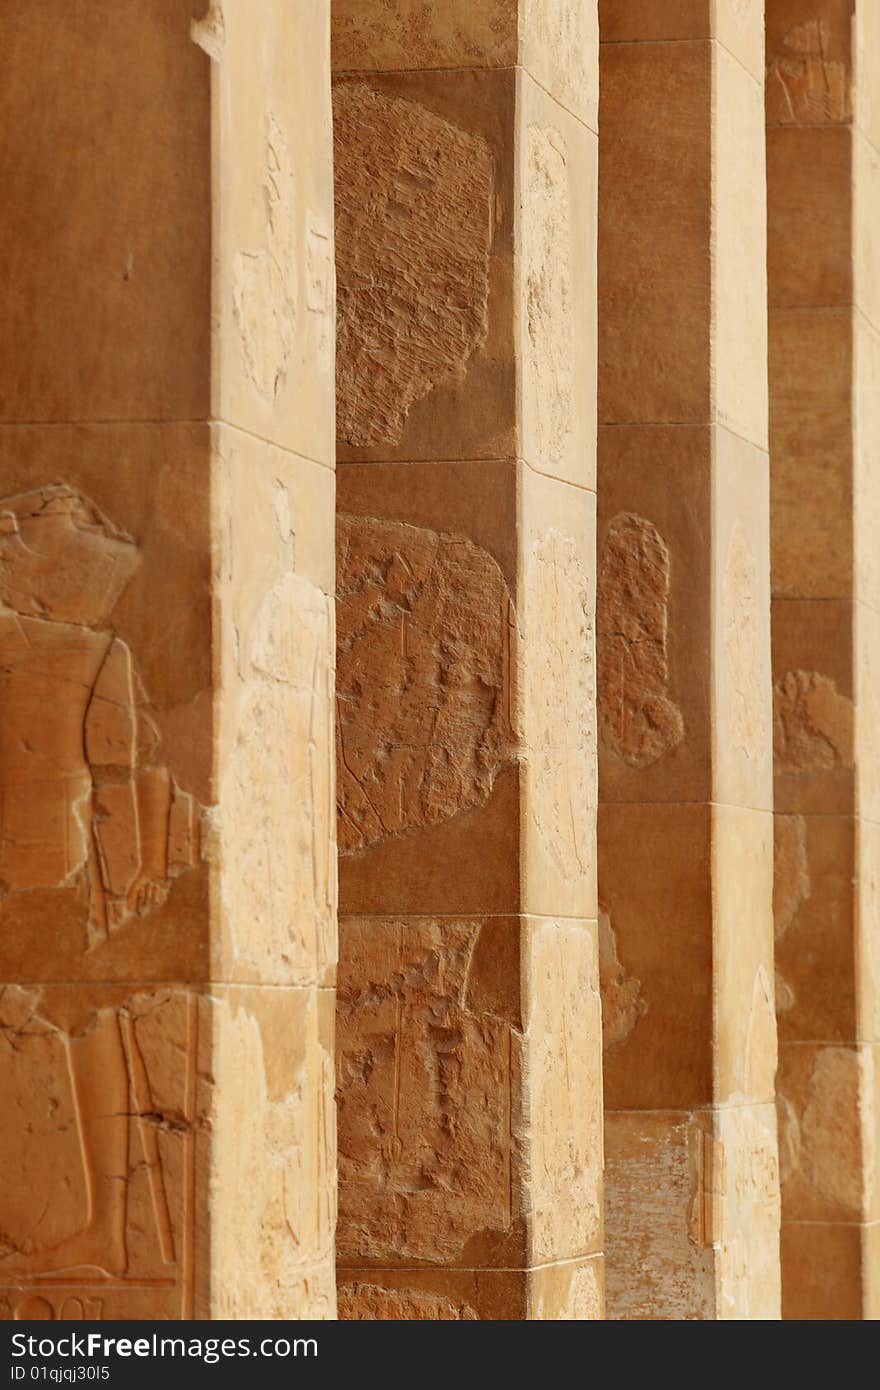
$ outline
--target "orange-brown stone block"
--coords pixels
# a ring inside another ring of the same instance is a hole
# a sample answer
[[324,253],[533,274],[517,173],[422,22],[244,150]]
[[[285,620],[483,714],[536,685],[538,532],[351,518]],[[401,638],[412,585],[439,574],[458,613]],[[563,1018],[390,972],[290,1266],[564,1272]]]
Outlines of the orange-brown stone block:
[[776,1056],[772,907],[772,734],[769,603],[769,535],[761,7],[734,3],[650,4],[605,0],[600,4],[599,419],[598,513],[599,953],[605,1059],[605,1205],[607,1314],[614,1318],[774,1318],[779,1316],[779,1188],[773,1091]]
[[0,1100],[0,1310],[5,1318],[333,1317],[335,853],[333,741],[333,292],[328,7],[224,0],[199,16],[182,0],[73,8],[53,1],[12,14],[1,61],[7,193],[0,219],[0,244],[10,267],[9,350],[0,375]]
[[876,1318],[878,1277],[876,1017],[876,672],[879,637],[875,586],[877,393],[875,389],[880,326],[873,238],[880,176],[875,90],[880,68],[877,6],[846,0],[772,0],[767,6],[767,125],[769,246],[772,605],[776,835],[775,891],[777,1003],[781,1048],[778,1093],[783,1230],[782,1249],[783,1316],[795,1319]]
[[590,6],[523,2],[484,16],[458,4],[417,24],[413,6],[339,4],[334,11],[338,305],[337,738],[341,914],[337,1062],[340,1173],[338,1254],[341,1316],[356,1319],[594,1318],[602,1316],[601,1077],[595,885],[595,338],[595,15]]

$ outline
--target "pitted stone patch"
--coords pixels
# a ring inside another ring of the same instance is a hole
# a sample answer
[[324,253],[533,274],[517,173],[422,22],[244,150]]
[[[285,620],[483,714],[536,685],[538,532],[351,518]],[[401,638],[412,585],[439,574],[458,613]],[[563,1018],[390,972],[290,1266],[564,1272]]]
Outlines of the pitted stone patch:
[[774,759],[778,772],[799,773],[853,766],[854,711],[852,701],[839,693],[833,679],[813,671],[793,670],[786,673],[774,686]]
[[434,1264],[463,1262],[469,1240],[506,1237],[518,1213],[510,1175],[519,1145],[513,1130],[511,1089],[520,1064],[516,1033],[501,1018],[467,1008],[468,976],[481,931],[479,922],[418,919],[405,921],[347,920],[342,933],[337,1001],[337,1096],[340,1190],[338,1253],[341,1263],[423,1261]]
[[463,377],[467,362],[486,337],[494,174],[492,154],[487,143],[414,102],[382,94],[362,83],[338,84],[334,96],[338,302],[337,335],[337,433],[340,441],[355,447],[400,443],[411,406],[441,383]]
[[680,743],[685,733],[681,712],[667,694],[669,676],[667,642],[670,557],[665,541],[651,521],[631,513],[621,513],[609,524],[601,559],[598,583],[598,632],[599,726],[602,743],[632,767],[649,766]]
[[338,1320],[477,1320],[477,1315],[467,1302],[457,1303],[448,1297],[414,1289],[385,1288],[371,1283],[342,1284],[338,1290]]
[[509,706],[509,646],[512,615],[510,598],[499,566],[487,552],[466,538],[394,522],[344,516],[339,517],[337,555],[337,667],[339,846],[343,854],[363,849],[386,837],[435,825],[486,801],[502,766],[516,756]]

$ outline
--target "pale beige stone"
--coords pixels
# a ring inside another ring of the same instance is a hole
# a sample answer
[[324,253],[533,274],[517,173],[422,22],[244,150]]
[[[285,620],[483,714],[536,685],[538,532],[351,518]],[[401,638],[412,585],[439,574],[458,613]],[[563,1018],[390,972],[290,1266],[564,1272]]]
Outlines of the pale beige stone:
[[[764,451],[767,447],[768,427],[767,375],[764,367],[767,351],[766,220],[763,85],[719,43],[713,46],[713,98],[717,115],[713,122],[712,177],[713,300],[714,314],[712,356],[713,412],[719,423]],[[760,5],[750,5],[750,33],[760,34]],[[731,0],[724,0],[724,10],[731,11]]]

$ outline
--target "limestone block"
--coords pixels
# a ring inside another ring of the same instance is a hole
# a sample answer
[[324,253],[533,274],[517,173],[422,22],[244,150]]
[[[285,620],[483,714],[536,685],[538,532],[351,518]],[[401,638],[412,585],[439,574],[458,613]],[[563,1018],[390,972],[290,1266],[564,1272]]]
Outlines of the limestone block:
[[[10,342],[21,345],[4,375],[0,403],[3,421],[197,420],[206,416],[209,400],[210,248],[206,237],[180,234],[180,228],[208,228],[211,212],[209,175],[210,95],[207,62],[188,37],[192,6],[187,0],[170,0],[158,6],[123,0],[108,13],[94,6],[72,19],[68,5],[52,0],[46,5],[18,7],[9,17],[2,62],[3,124],[16,135],[5,145],[3,173],[7,193],[0,237],[5,262],[16,269],[8,285],[6,311]],[[86,70],[91,78],[70,90],[69,74]],[[52,99],[35,100],[35,91],[57,94]],[[99,130],[100,158],[94,157]]]
[[773,1102],[762,1105],[733,1105],[719,1108],[715,1117],[715,1141],[718,1160],[715,1186],[722,1190],[717,1206],[720,1223],[715,1282],[715,1317],[722,1320],[778,1320],[781,1294],[779,1253],[780,1199],[776,1117]]
[[692,801],[711,796],[711,700],[710,557],[704,541],[711,525],[711,431],[670,427],[603,427],[600,431],[601,488],[599,493],[598,560],[598,711],[601,801]]
[[[712,172],[713,323],[712,346],[712,409],[718,422],[762,449],[767,449],[768,414],[767,377],[763,367],[767,354],[766,203],[765,189],[763,84],[759,73],[747,71],[722,43],[714,43],[712,78],[714,108],[719,114],[713,125]],[[751,0],[742,16],[745,32],[760,36],[761,0]],[[734,0],[716,0],[717,9],[732,19],[738,7]]]
[[860,602],[854,608],[854,657],[856,666],[855,717],[854,737],[856,752],[856,805],[860,816],[875,823],[880,821],[880,768],[877,763],[880,752],[880,692],[877,687],[880,673],[880,612]]
[[[595,404],[584,384],[596,378],[595,245],[598,146],[594,134],[560,108],[526,72],[519,78],[519,122],[515,238],[519,253],[517,282],[519,335],[517,344],[520,390],[519,453],[535,468],[584,487],[595,488]],[[569,8],[585,14],[592,8],[565,1]]]
[[219,418],[314,460],[332,464],[334,431],[334,266],[332,200],[332,149],[328,123],[314,116],[325,109],[330,70],[326,7],[278,4],[276,0],[225,0],[208,14],[220,15],[213,24],[194,25],[194,41],[204,46],[216,68],[218,86],[214,102],[215,136],[222,150],[218,190],[216,236],[219,260],[218,331],[224,350],[214,388]]
[[[5,430],[0,446],[4,523],[0,541],[0,586],[4,607],[4,701],[7,748],[4,758],[3,834],[2,971],[6,981],[182,980],[206,977],[208,872],[201,832],[202,810],[212,799],[209,739],[187,737],[210,692],[208,520],[205,507],[208,465],[207,430],[191,426]],[[157,642],[156,611],[181,615]],[[165,789],[158,802],[149,803],[148,784],[158,778]]]
[[335,1311],[333,1232],[336,1212],[336,1166],[333,1047],[334,997],[332,990],[214,986],[211,1001],[214,1085],[217,1101],[213,1120],[210,1175],[212,1316],[223,1318],[333,1318]]
[[[215,489],[223,521],[215,547],[217,609],[224,695],[218,718],[217,778],[222,810],[213,822],[222,864],[219,930],[212,955],[220,978],[271,983],[331,983],[335,959],[336,875],[332,653],[333,649],[333,477],[331,471],[236,431],[217,427],[214,469]],[[285,749],[284,776],[278,777],[280,749]]]
[[[621,983],[634,981],[627,992],[640,1002],[625,1012],[614,1038],[605,1046],[604,1075],[608,1121],[611,1110],[694,1108],[712,1101],[712,997],[711,882],[705,866],[711,863],[711,815],[708,807],[695,804],[665,807],[661,818],[650,805],[608,803],[600,803],[598,838],[600,857],[600,903],[612,941]],[[670,959],[687,961],[687,989],[669,969]]]
[[774,602],[773,622],[774,782],[776,810],[783,813],[850,813],[855,781],[854,765],[853,606],[844,600],[808,601],[785,599]]
[[[2,1317],[76,1319],[334,1316],[332,1043],[335,893],[332,742],[333,268],[329,109],[329,14],[319,6],[213,4],[198,18],[176,0],[139,8],[125,1],[108,16],[57,5],[15,19],[4,98],[15,99],[15,186],[1,218],[0,242],[16,269],[11,316],[26,313],[1,410],[8,424],[0,441],[0,634],[4,728],[0,778],[0,1043],[5,1134],[0,1145]],[[42,308],[55,303],[51,343]]]
[[420,0],[341,0],[331,9],[333,66],[336,72],[370,72],[406,69],[512,66],[517,63],[518,4],[509,0],[490,0],[477,7],[464,0],[450,0],[441,8],[425,7]]
[[40,1317],[109,1319],[193,1317],[206,1306],[207,1270],[199,1252],[205,1229],[205,1187],[199,1182],[210,1104],[210,1019],[199,993],[176,986],[5,986],[1,994],[4,1108],[9,1120],[2,1147],[4,1205],[3,1296],[11,1317],[31,1317],[29,1298],[49,1305]]
[[878,1195],[875,1174],[877,1146],[877,1102],[876,1047],[870,1045],[797,1044],[781,1046],[778,1091],[781,1178],[786,1221],[856,1222],[877,1219]]
[[770,594],[769,473],[766,453],[724,428],[713,429],[713,572],[714,614],[712,656],[713,717],[712,721],[714,798],[721,803],[768,811],[772,810],[772,727],[770,653]]
[[843,1041],[854,1036],[856,1000],[855,909],[852,886],[856,871],[856,827],[849,817],[779,814],[775,815],[774,914],[776,941],[776,1003],[780,1040]]
[[871,460],[876,458],[880,443],[880,411],[876,405],[880,395],[880,334],[862,318],[856,321],[854,340],[855,364],[854,393],[854,447],[853,476],[855,596],[876,610],[880,609],[880,557],[872,540],[880,523],[880,487]]
[[[468,509],[466,495],[456,508],[462,531],[441,531],[447,487],[474,478],[463,465],[344,467],[339,482],[340,531],[338,688],[341,714],[341,893],[349,911],[505,912],[562,910],[567,916],[595,916],[595,857],[592,849],[595,808],[593,627],[594,593],[583,557],[593,546],[593,495],[512,464],[494,466],[492,511]],[[519,513],[525,519],[514,550],[500,523]],[[552,689],[567,692],[563,704],[548,701],[547,665],[557,673]],[[416,746],[399,747],[409,722],[421,729]],[[546,625],[547,604],[559,607],[558,632]],[[418,680],[403,676],[417,659]],[[431,711],[433,732],[426,736],[425,710]],[[401,624],[408,634],[405,648],[399,642]],[[374,681],[384,691],[379,709]],[[375,607],[380,592],[389,602]],[[362,612],[379,614],[364,623]]]
[[773,1104],[695,1112],[611,1113],[606,1114],[606,1274],[609,1317],[616,1319],[771,1319],[778,1316],[779,1284],[776,1244],[780,1210]]
[[[715,1019],[714,1068],[714,1096],[740,1109],[747,1103],[773,1103],[776,1066],[776,1024],[774,1006],[774,966],[772,921],[773,861],[773,813],[734,805],[717,804],[713,809],[713,975]],[[735,1147],[735,1129],[729,1143]]]
[[445,459],[512,456],[516,452],[514,348],[512,314],[514,159],[509,133],[513,129],[517,79],[512,71],[460,70],[451,80],[447,73],[401,73],[338,81],[334,87],[338,304],[338,442],[340,459]]
[[334,70],[340,73],[523,66],[560,105],[596,130],[598,22],[597,6],[573,0],[490,0],[476,8],[465,0],[448,0],[440,9],[426,8],[415,0],[341,0],[332,10],[332,45]]
[[718,1182],[712,1166],[717,1166],[717,1152],[712,1139],[707,1116],[673,1112],[631,1113],[608,1111],[605,1118],[606,1285],[608,1318],[621,1320],[713,1318],[715,1308],[713,1242],[717,1237]]
[[766,7],[766,105],[768,125],[823,125],[849,122],[852,112],[852,5],[849,0],[824,0],[820,6],[805,4],[803,0],[775,0]]
[[340,1263],[362,1266],[417,1263],[509,1266],[523,1260],[525,1235],[522,1190],[522,1127],[518,1080],[521,1074],[522,1025],[519,1002],[519,927],[515,918],[480,921],[343,919],[337,1042],[340,1144]]
[[[817,598],[843,597],[848,594],[852,559],[852,404],[850,394],[852,347],[849,314],[844,310],[828,310],[805,317],[799,310],[774,309],[770,311],[769,374],[772,405],[771,446],[771,569],[774,596]],[[802,553],[810,553],[810,565],[803,565]],[[810,350],[804,350],[805,334]]]
[[717,38],[751,75],[760,80],[763,76],[763,35],[759,0],[598,0],[602,43],[642,42]]
[[[602,179],[599,216],[599,320],[603,330],[599,353],[599,419],[603,423],[705,422],[710,416],[711,387],[709,357],[712,272],[710,252],[712,160],[711,96],[713,64],[711,43],[618,43],[603,46],[600,120],[605,161],[616,171],[613,179]],[[657,93],[662,74],[664,121],[657,120]]]
[[595,847],[597,791],[596,760],[595,589],[590,559],[595,553],[595,497],[591,492],[540,476],[522,465],[518,472],[520,567],[517,586],[519,654],[515,663],[520,685],[523,817],[520,880],[523,907],[525,911],[596,919],[596,866]]
[[[856,71],[871,74],[876,73],[880,60],[880,16],[872,5],[860,4],[855,11],[852,38],[855,55]],[[869,80],[861,83],[854,95],[854,119],[859,128],[876,149],[880,149],[880,104],[873,83]]]
[[863,1252],[867,1230],[855,1224],[786,1221],[782,1223],[780,1240],[782,1275],[782,1319],[809,1320],[859,1320],[864,1316],[863,1281]]
[[880,829],[870,822],[861,821],[858,827],[857,876],[857,931],[855,943],[855,960],[859,986],[856,1004],[857,1027],[855,1036],[875,1044],[880,1040],[880,936],[878,932],[878,919],[880,915]]
[[788,124],[767,128],[768,276],[772,308],[823,307],[846,304],[852,297],[852,209],[850,193],[853,134],[847,125],[807,126]]

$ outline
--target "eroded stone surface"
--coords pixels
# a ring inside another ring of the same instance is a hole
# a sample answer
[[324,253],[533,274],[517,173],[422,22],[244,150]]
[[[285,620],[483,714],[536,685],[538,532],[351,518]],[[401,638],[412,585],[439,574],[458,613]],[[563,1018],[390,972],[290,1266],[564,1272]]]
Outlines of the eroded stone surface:
[[340,517],[337,546],[337,665],[339,844],[342,853],[363,849],[386,836],[428,827],[486,801],[501,767],[515,756],[508,688],[512,608],[501,571],[490,555],[465,538],[372,518]]
[[533,546],[527,573],[526,693],[525,706],[529,799],[529,814],[557,872],[566,882],[583,875],[590,859],[592,835],[590,812],[596,805],[594,713],[595,708],[594,625],[587,574],[579,560],[575,541],[552,529]]
[[801,1166],[810,1183],[826,1198],[856,1215],[862,1215],[865,1195],[865,1179],[870,1180],[870,1170],[863,1170],[862,1133],[868,1101],[864,1060],[856,1049],[827,1047],[817,1053],[810,1078],[808,1102],[801,1117]]
[[337,1020],[340,1209],[339,1260],[461,1262],[470,1242],[489,1246],[510,1230],[513,1219],[511,1181],[515,1142],[511,1134],[512,1030],[505,1017],[470,1007],[469,978],[478,960],[482,928],[478,923],[416,920],[407,922],[347,921],[341,933]]
[[[237,733],[223,785],[223,800],[229,811],[222,818],[224,853],[229,870],[223,881],[224,905],[236,960],[246,969],[268,969],[287,978],[313,979],[334,957],[335,877],[333,859],[332,748],[332,602],[306,577],[290,572],[266,594],[256,618],[249,650],[238,654],[246,684],[237,723]],[[288,755],[283,776],[277,776],[279,749]]]
[[338,1315],[340,1320],[477,1320],[477,1315],[467,1302],[457,1304],[447,1297],[418,1290],[387,1288],[367,1283],[341,1284],[338,1291]]
[[51,1309],[40,1316],[76,1316],[59,1313],[67,1298],[79,1298],[90,1317],[192,1317],[196,1211],[192,1199],[196,1157],[196,1134],[203,1122],[199,1105],[199,1004],[196,995],[173,989],[142,990],[50,986],[35,989],[7,985],[0,990],[0,1086],[6,1122],[0,1142],[0,1287],[7,1294],[15,1316],[35,1278]]
[[527,1150],[528,1178],[525,1197],[528,1206],[531,1265],[595,1252],[601,1241],[602,1100],[599,1067],[601,1033],[597,949],[592,925],[539,919],[529,921],[523,987],[527,1003],[523,1081],[524,1137]]
[[774,818],[774,919],[776,940],[782,939],[792,924],[800,907],[809,897],[811,890],[806,835],[806,821],[803,816],[777,814]]
[[362,83],[341,83],[334,90],[334,112],[338,302],[337,339],[337,431],[339,440],[353,446],[393,445],[401,441],[410,407],[440,383],[463,376],[468,361],[487,333],[489,251],[493,232],[493,159],[487,143],[414,102],[381,93]]
[[159,736],[127,644],[112,631],[110,613],[139,561],[138,546],[74,488],[55,485],[0,500],[0,640],[3,722],[0,785],[0,873],[4,896],[41,889],[63,889],[84,878],[89,898],[89,944],[100,945],[133,915],[143,916],[164,905],[172,878],[199,864],[200,807],[174,781],[159,759]]
[[768,120],[786,123],[844,122],[850,118],[852,107],[851,77],[849,63],[828,57],[829,33],[827,22],[820,17],[810,17],[803,22],[792,26],[782,39],[783,52],[773,55],[767,66],[766,80]]
[[669,675],[667,644],[670,559],[668,548],[656,527],[645,518],[622,512],[608,526],[599,568],[597,601],[599,728],[603,744],[630,765],[638,768],[655,762],[680,742],[685,732],[681,712],[667,694]]
[[273,401],[281,389],[294,342],[297,308],[297,286],[295,238],[296,213],[293,166],[286,134],[275,116],[270,111],[267,116],[263,194],[266,206],[265,246],[236,252],[233,263],[233,308],[247,375],[255,388],[268,401]]
[[602,1015],[603,1046],[606,1050],[623,1042],[631,1036],[648,1006],[641,993],[641,982],[634,977],[627,975],[619,957],[617,939],[608,914],[600,909],[598,928],[599,961]]
[[786,673],[774,686],[774,758],[777,772],[800,773],[852,766],[854,714],[852,701],[839,693],[832,679],[814,671],[793,670]]
[[332,1243],[335,1218],[335,1118],[333,1104],[334,1071],[329,1028],[321,1026],[321,1003],[314,991],[295,989],[271,990],[243,988],[217,991],[212,1007],[214,1077],[222,1102],[214,1121],[211,1172],[213,1197],[212,1256],[215,1272],[211,1299],[217,1317],[279,1319],[306,1308],[313,1317],[333,1317],[333,1287],[326,1278],[332,1270]]

